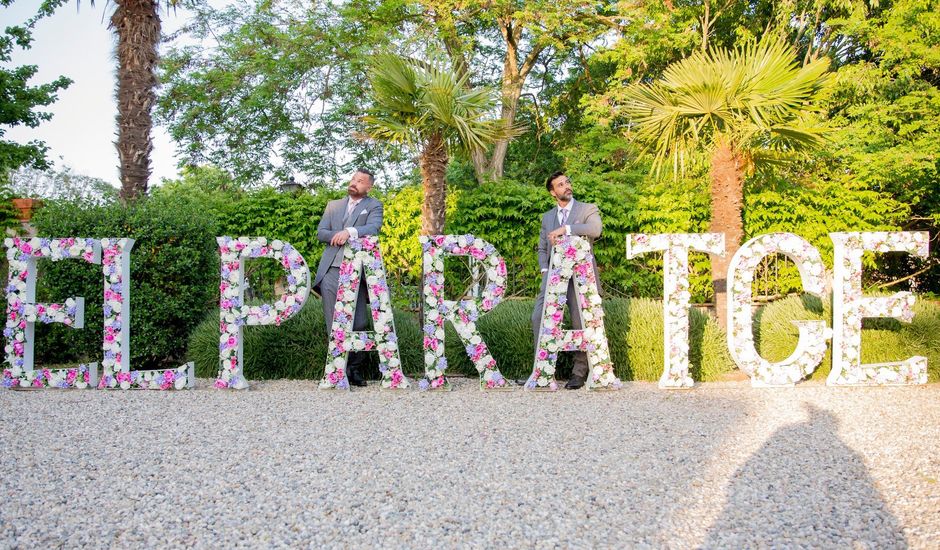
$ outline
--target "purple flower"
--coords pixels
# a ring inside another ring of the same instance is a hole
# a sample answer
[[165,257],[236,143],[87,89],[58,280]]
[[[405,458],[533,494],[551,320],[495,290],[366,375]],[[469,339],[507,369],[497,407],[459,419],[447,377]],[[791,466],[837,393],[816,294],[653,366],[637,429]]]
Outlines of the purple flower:
[[436,330],[434,325],[429,323],[424,326],[424,333],[430,336],[434,334],[435,330]]
[[349,386],[348,380],[345,376],[336,384],[336,388],[341,389],[347,389]]
[[428,389],[430,384],[428,380],[425,378],[420,381],[418,385],[419,385],[419,389],[423,391]]
[[446,357],[441,356],[438,360],[436,364],[436,369],[444,371],[447,367],[447,361]]

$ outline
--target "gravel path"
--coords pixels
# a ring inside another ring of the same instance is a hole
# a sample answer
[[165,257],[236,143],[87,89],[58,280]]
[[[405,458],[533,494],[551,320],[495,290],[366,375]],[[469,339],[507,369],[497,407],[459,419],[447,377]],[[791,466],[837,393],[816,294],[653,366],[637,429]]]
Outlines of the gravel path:
[[661,391],[651,384],[633,382],[617,393],[480,393],[470,380],[460,380],[452,393],[380,392],[375,386],[348,393],[320,392],[311,381],[256,383],[249,392],[212,391],[205,380],[190,392],[1,391],[0,412],[8,427],[0,433],[0,547],[99,546],[254,547],[279,546],[378,547],[723,547],[938,547],[940,539],[940,386],[872,389],[831,389],[814,383],[787,390],[757,390],[742,382],[704,384],[691,391]]

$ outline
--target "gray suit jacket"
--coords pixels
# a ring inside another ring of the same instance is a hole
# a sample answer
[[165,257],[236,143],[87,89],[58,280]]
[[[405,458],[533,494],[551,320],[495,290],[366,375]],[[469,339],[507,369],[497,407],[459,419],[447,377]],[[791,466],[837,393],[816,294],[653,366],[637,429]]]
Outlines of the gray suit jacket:
[[336,233],[348,227],[354,227],[360,237],[378,235],[383,222],[383,204],[376,199],[367,196],[355,207],[346,223],[343,222],[349,199],[348,197],[335,200],[329,202],[318,225],[317,237],[319,241],[328,244],[320,260],[313,286],[315,292],[320,293],[320,283],[337,256],[343,251],[343,246],[330,246],[329,243]]
[[[567,221],[572,235],[586,237],[593,247],[593,241],[601,236],[602,228],[602,223],[599,210],[596,205],[573,200],[570,214]],[[552,245],[547,236],[552,231],[560,227],[558,219],[558,206],[543,214],[538,249],[539,262],[540,268],[544,270],[549,269],[549,262]],[[597,276],[596,259],[594,265],[596,278]]]

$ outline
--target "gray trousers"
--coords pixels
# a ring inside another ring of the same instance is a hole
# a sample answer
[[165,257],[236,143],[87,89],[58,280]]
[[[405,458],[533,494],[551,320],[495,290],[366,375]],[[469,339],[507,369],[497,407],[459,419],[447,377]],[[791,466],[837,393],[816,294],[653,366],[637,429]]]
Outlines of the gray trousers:
[[[534,310],[532,316],[532,326],[535,344],[537,349],[540,326],[544,303],[547,281],[547,272],[542,274],[542,281],[540,291],[536,299]],[[577,298],[574,277],[569,282],[567,293],[567,305],[571,320],[573,329],[581,329],[583,326],[580,314],[580,309],[577,305]],[[588,364],[586,352],[581,351],[573,352],[574,363],[572,370],[572,379],[586,379],[588,372]]]
[[[330,267],[320,282],[320,290],[328,341],[332,331],[332,324],[338,287],[339,267]],[[361,277],[353,323],[353,331],[361,331],[367,329],[370,308],[367,287],[365,281],[365,273]],[[349,367],[359,367],[365,362],[367,352],[351,352],[348,359]]]

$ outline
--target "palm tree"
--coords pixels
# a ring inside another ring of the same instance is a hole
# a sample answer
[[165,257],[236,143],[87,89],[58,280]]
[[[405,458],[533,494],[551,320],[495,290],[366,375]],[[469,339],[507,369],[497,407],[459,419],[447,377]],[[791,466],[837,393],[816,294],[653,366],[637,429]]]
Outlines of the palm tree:
[[[152,124],[151,109],[156,100],[155,89],[158,84],[155,71],[158,60],[157,46],[161,36],[161,23],[159,15],[159,0],[109,0],[115,7],[110,19],[109,26],[117,36],[117,55],[118,63],[116,92],[118,105],[117,123],[118,127],[116,146],[118,152],[121,185],[120,198],[127,203],[147,193],[150,170],[150,157],[152,149],[151,134]],[[181,0],[163,0],[166,6],[176,6]]]
[[467,75],[459,76],[441,61],[436,60],[429,63],[392,54],[379,54],[372,61],[369,73],[373,106],[364,118],[367,134],[375,139],[414,147],[419,150],[419,163],[423,181],[424,197],[422,208],[422,235],[440,234],[444,232],[446,208],[446,190],[445,173],[451,154],[458,151],[471,153],[517,133],[499,120],[490,117],[497,103],[494,90],[485,87],[473,88],[467,86]]
[[743,234],[742,210],[744,177],[755,165],[784,162],[823,144],[824,130],[811,123],[813,111],[823,98],[827,85],[828,58],[822,58],[801,66],[797,62],[797,54],[783,40],[771,36],[731,51],[721,48],[698,52],[669,66],[659,81],[631,85],[625,91],[625,110],[636,138],[654,154],[652,172],[658,175],[666,166],[678,175],[701,152],[710,157],[711,232],[725,233],[726,251],[725,256],[711,258],[717,318],[724,326],[726,302],[726,272],[732,256],[739,249]]

